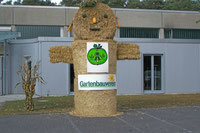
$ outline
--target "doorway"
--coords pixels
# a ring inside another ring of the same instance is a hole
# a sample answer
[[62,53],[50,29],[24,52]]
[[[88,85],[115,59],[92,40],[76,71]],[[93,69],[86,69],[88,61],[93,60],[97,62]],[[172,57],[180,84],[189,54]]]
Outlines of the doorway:
[[72,64],[70,64],[70,94],[73,94],[74,92],[74,77],[75,79],[74,70],[74,65]]
[[143,58],[143,87],[144,93],[163,93],[163,55],[144,55]]

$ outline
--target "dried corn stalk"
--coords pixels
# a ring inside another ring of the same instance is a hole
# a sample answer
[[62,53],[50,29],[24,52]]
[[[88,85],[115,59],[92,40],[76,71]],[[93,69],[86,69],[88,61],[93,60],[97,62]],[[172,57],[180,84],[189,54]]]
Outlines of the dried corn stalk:
[[43,79],[40,75],[38,70],[39,66],[39,61],[37,61],[35,65],[31,68],[29,68],[28,63],[25,61],[21,67],[20,65],[19,71],[17,73],[21,79],[22,80],[15,85],[18,86],[20,84],[22,84],[22,87],[24,91],[26,96],[25,103],[25,107],[27,111],[33,111],[34,109],[34,105],[33,100],[32,98],[35,92],[35,89],[36,81],[40,82],[44,84],[45,83]]

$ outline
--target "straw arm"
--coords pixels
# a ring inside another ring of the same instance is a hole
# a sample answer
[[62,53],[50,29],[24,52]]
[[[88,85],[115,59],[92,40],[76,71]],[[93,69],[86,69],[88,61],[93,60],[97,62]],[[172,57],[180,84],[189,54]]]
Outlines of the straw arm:
[[73,64],[72,52],[72,48],[69,46],[54,46],[50,48],[49,51],[50,62],[53,63],[58,63],[60,62]]
[[129,43],[117,43],[117,59],[120,60],[126,60],[124,59],[132,60],[136,60],[140,59],[140,50],[138,45],[137,44]]

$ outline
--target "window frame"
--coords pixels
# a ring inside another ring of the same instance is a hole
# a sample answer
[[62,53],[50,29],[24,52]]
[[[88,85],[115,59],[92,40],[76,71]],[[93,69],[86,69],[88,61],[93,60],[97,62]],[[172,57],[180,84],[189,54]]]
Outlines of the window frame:
[[[165,93],[165,79],[164,81],[165,77],[164,79],[165,75],[164,76],[165,72],[164,63],[165,65],[164,61],[165,62],[164,58],[165,60],[165,54],[163,53],[142,53],[142,64],[141,62],[142,66],[141,64],[142,68],[142,93],[145,94],[161,94]],[[151,56],[151,90],[144,90],[144,57],[147,56]],[[161,90],[155,90],[154,87],[154,56],[161,56]]]

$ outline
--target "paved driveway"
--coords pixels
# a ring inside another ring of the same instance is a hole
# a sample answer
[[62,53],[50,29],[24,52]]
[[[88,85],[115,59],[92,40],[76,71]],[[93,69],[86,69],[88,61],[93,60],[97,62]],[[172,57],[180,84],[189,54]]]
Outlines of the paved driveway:
[[0,133],[200,133],[200,106],[193,106],[189,107],[177,107],[167,108],[151,109],[147,109],[131,110],[124,112],[124,114],[120,116],[104,118],[83,118],[71,116],[67,114],[42,114],[26,115],[4,116],[0,116]]

